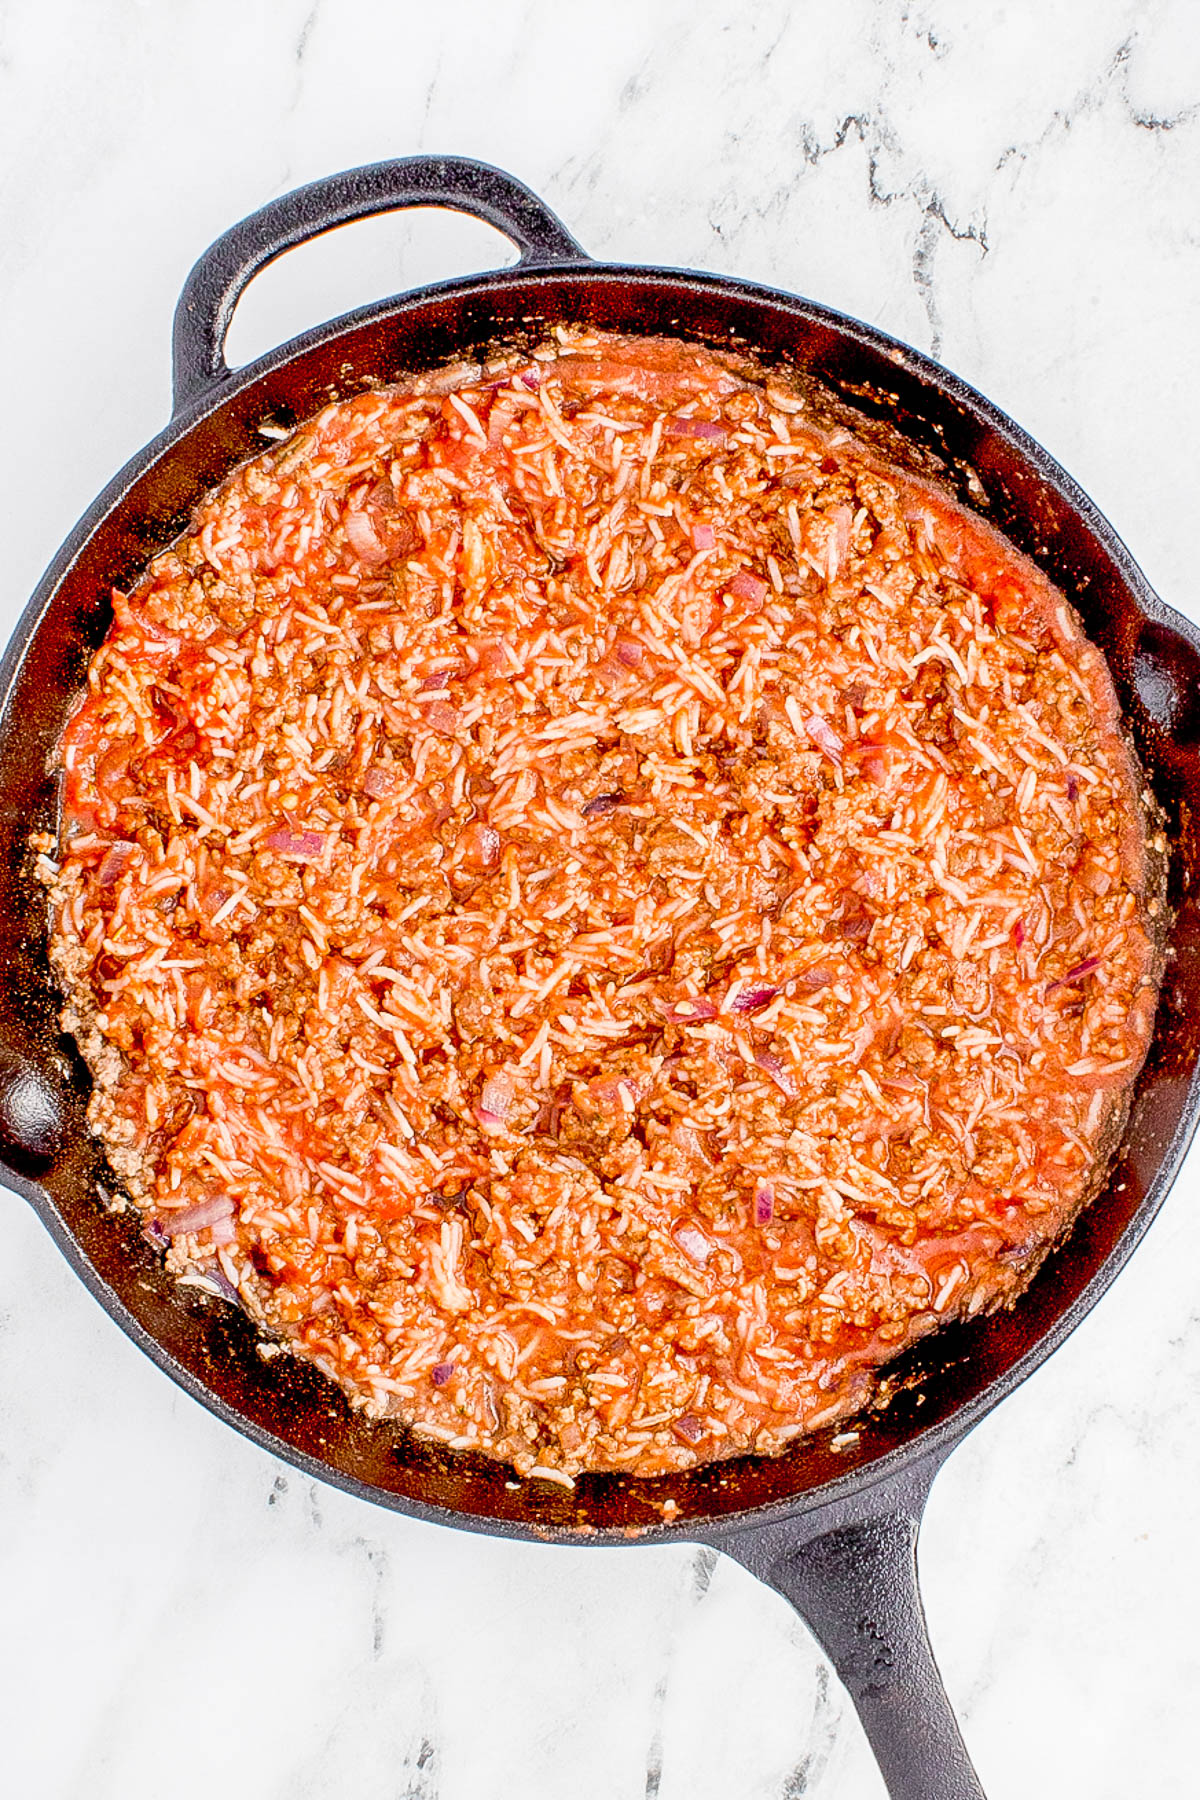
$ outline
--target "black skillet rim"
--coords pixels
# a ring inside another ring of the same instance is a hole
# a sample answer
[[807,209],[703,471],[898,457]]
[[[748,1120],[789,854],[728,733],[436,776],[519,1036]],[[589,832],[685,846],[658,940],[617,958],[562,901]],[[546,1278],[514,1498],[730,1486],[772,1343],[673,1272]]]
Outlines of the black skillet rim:
[[[43,616],[83,549],[139,478],[236,397],[291,363],[367,325],[403,316],[443,298],[488,303],[500,292],[515,287],[620,285],[668,290],[680,300],[679,334],[688,336],[687,299],[704,295],[762,305],[850,341],[884,358],[1004,440],[1038,481],[1053,490],[1106,552],[1142,617],[1177,633],[1200,653],[1200,631],[1155,594],[1119,535],[1082,489],[1042,446],[984,395],[919,351],[850,316],[775,288],[695,271],[585,261],[577,264],[528,265],[433,285],[369,305],[315,327],[219,381],[213,389],[175,415],[160,434],[128,461],[88,509],[54,558],[13,631],[0,665],[0,719],[7,715],[17,679]],[[1098,1302],[1137,1248],[1179,1172],[1200,1118],[1200,1070],[1193,1069],[1181,1118],[1146,1192],[1104,1259],[1067,1308],[1022,1356],[932,1427],[917,1427],[903,1443],[818,1486],[752,1507],[624,1528],[563,1524],[549,1514],[544,1520],[479,1515],[381,1489],[291,1445],[241,1412],[180,1363],[136,1318],[86,1257],[43,1186],[17,1171],[5,1171],[5,1182],[29,1200],[79,1278],[120,1328],[153,1362],[211,1412],[270,1455],[362,1499],[432,1523],[511,1538],[580,1546],[720,1540],[746,1528],[772,1525],[860,1497],[922,1466],[940,1463],[958,1441],[1051,1355]]]

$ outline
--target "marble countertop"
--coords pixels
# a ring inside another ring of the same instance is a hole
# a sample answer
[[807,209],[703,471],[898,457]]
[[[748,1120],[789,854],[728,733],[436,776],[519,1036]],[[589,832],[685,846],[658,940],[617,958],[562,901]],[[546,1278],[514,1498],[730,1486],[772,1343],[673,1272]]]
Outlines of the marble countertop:
[[[1164,598],[1195,616],[1195,419],[1200,408],[1200,20],[1189,1],[762,0],[743,11],[704,0],[615,0],[601,12],[542,0],[481,0],[434,11],[397,0],[9,0],[0,13],[0,318],[6,422],[0,437],[4,632],[91,497],[166,418],[170,311],[192,260],[216,234],[274,194],[339,167],[422,150],[474,154],[519,173],[596,255],[732,272],[829,302],[931,352],[998,401],[1051,449],[1107,512]],[[19,1198],[0,1194],[0,1756],[6,1791],[30,1800],[312,1800],[800,1800],[877,1800],[884,1790],[850,1703],[798,1618],[737,1566],[684,1544],[632,1554],[512,1545],[398,1519],[277,1465],[174,1389],[102,1315]],[[1200,1469],[1200,1164],[1193,1157],[1127,1273],[1060,1353],[964,1443],[936,1484],[920,1549],[934,1647],[990,1800],[1195,1796],[1194,1711],[1200,1684],[1200,1554],[1194,1529]],[[508,259],[507,246],[476,222],[425,215],[372,221],[293,254],[257,280],[236,318],[230,352],[244,361],[318,320],[401,287]]]

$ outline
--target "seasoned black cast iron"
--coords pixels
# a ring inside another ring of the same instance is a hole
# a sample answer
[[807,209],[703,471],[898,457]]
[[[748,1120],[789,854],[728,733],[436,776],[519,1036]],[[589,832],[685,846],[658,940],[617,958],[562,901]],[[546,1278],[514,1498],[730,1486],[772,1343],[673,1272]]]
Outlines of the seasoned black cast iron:
[[[788,1597],[812,1625],[854,1698],[894,1800],[983,1800],[930,1653],[916,1580],[917,1523],[934,1474],[955,1443],[1059,1344],[1096,1301],[1136,1246],[1181,1164],[1200,1105],[1194,1068],[1200,1025],[1200,924],[1193,880],[1200,871],[1200,633],[1156,597],[1109,525],[1054,461],[987,400],[926,358],[864,325],[801,299],[727,278],[591,262],[554,216],[513,178],[465,159],[417,158],[356,170],[287,194],[223,236],[193,269],[175,318],[175,410],[167,430],[125,468],[69,537],[31,602],[0,669],[0,956],[0,1157],[87,1287],[131,1338],[194,1397],[272,1454],[365,1499],[446,1524],[539,1541],[612,1545],[692,1540],[727,1551]],[[948,465],[974,468],[987,498],[982,508],[1072,596],[1109,663],[1126,718],[1172,836],[1170,958],[1152,1046],[1110,1182],[1012,1313],[948,1328],[911,1352],[900,1368],[913,1379],[840,1455],[822,1437],[779,1460],[747,1458],[653,1481],[590,1475],[572,1493],[540,1483],[506,1486],[506,1470],[479,1457],[444,1453],[364,1421],[314,1369],[286,1357],[263,1360],[247,1320],[233,1308],[174,1289],[132,1220],[108,1213],[99,1197],[109,1176],[84,1120],[89,1077],[59,1031],[45,951],[44,904],[30,877],[27,834],[54,819],[54,788],[44,769],[88,660],[110,623],[110,595],[182,528],[196,499],[262,446],[260,423],[300,421],[330,399],[499,341],[530,338],[560,320],[633,333],[677,333],[796,364]],[[385,210],[429,205],[456,208],[497,226],[521,251],[516,266],[385,301],[318,328],[234,375],[223,361],[224,332],[249,277],[282,251],[340,223]]]

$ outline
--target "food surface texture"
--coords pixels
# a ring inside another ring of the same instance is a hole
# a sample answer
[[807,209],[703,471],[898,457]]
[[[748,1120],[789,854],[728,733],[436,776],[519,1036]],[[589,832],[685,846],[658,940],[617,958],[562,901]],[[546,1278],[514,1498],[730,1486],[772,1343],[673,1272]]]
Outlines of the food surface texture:
[[1154,840],[1106,668],[1061,593],[979,517],[816,412],[798,382],[690,344],[562,331],[537,348],[341,400],[237,470],[125,595],[62,740],[62,831],[40,845],[66,1016],[96,1077],[90,1117],[128,1194],[177,1273],[209,1281],[373,1412],[563,1482],[588,1469],[658,1474],[738,1452],[770,1453],[865,1406],[882,1365],[938,1324],[1012,1302],[1094,1191],[1148,1042],[1156,995]]

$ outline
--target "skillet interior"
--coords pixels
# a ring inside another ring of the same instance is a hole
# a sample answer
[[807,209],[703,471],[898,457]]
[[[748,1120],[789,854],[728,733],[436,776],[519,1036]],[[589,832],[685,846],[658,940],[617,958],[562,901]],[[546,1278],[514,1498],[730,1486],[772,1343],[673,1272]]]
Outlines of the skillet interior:
[[[0,993],[0,1156],[41,1187],[20,1180],[88,1286],[142,1347],[201,1400],[268,1449],[376,1502],[488,1531],[619,1541],[663,1528],[662,1502],[676,1502],[675,1529],[695,1538],[756,1510],[797,1511],[953,1440],[1051,1351],[1108,1285],[1157,1209],[1186,1147],[1200,1099],[1193,1076],[1200,1033],[1200,635],[1156,599],[1111,530],[1051,460],[990,406],[930,362],[869,330],[796,299],[714,279],[587,265],[557,272],[500,274],[405,298],[325,326],[264,360],[169,428],[100,498],[47,576],[5,661],[0,740],[0,947],[8,977]],[[795,362],[878,423],[892,444],[937,457],[963,498],[994,520],[1070,594],[1107,659],[1135,742],[1172,839],[1168,963],[1154,1039],[1108,1184],[1013,1312],[946,1328],[892,1366],[892,1402],[867,1418],[856,1448],[835,1454],[825,1434],[781,1459],[744,1459],[654,1481],[585,1476],[573,1493],[538,1482],[517,1486],[505,1470],[481,1458],[443,1452],[362,1420],[322,1376],[285,1356],[263,1359],[248,1321],[225,1304],[174,1287],[132,1220],[107,1214],[95,1192],[113,1183],[83,1121],[90,1077],[60,1033],[46,958],[42,900],[31,879],[25,841],[36,824],[53,824],[54,790],[44,765],[110,616],[109,595],[184,527],[192,502],[263,444],[254,429],[264,419],[298,422],[335,396],[523,334],[560,319],[629,331],[676,333]]]

